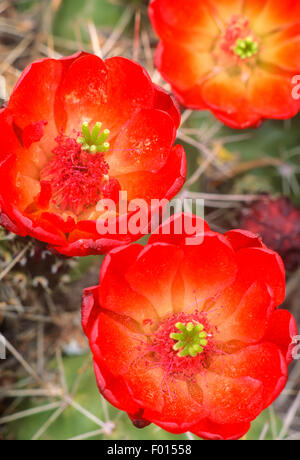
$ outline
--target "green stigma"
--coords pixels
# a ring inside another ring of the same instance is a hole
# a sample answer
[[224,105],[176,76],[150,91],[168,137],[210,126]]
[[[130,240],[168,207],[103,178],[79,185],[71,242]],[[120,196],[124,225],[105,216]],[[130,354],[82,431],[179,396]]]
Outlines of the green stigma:
[[242,59],[247,59],[252,57],[258,53],[259,47],[257,42],[253,40],[254,39],[250,36],[249,36],[244,39],[238,39],[235,46],[234,51],[234,53]]
[[77,139],[77,143],[82,144],[82,149],[88,151],[93,154],[101,152],[106,152],[109,150],[110,146],[109,142],[106,142],[110,132],[107,128],[101,132],[102,124],[101,122],[97,122],[91,132],[89,128],[89,124],[86,122],[82,124],[82,136]]
[[206,339],[208,334],[204,331],[204,327],[202,324],[198,323],[189,322],[186,324],[179,322],[174,326],[181,332],[177,333],[171,333],[170,338],[178,342],[173,346],[173,351],[178,351],[178,356],[183,357],[189,356],[194,357],[203,352],[204,348],[208,342]]

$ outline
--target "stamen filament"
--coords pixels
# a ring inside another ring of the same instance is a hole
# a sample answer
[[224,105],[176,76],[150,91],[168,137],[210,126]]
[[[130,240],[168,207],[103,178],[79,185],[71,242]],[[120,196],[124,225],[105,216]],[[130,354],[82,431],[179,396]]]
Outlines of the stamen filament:
[[82,124],[82,131],[84,138],[85,141],[88,145],[91,141],[91,137],[88,123],[86,122]]
[[92,144],[96,144],[97,142],[98,137],[102,126],[102,124],[101,122],[97,122],[94,127],[92,131],[91,140]]

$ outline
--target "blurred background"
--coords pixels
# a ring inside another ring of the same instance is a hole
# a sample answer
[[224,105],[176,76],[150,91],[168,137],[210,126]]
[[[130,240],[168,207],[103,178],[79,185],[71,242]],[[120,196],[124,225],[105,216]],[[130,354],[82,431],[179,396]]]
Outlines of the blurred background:
[[[96,387],[89,350],[80,325],[80,300],[83,288],[97,283],[102,257],[88,257],[70,260],[52,255],[42,243],[18,237],[0,229],[0,331],[7,340],[7,358],[0,361],[0,440],[132,439],[197,439],[188,433],[180,436],[172,435],[152,425],[142,430],[134,428],[126,415],[114,409],[100,396]],[[286,121],[268,121],[259,130],[236,131],[225,127],[206,112],[194,112],[182,109],[182,124],[178,134],[178,142],[184,145],[188,158],[188,180],[179,197],[205,198],[205,216],[212,229],[223,232],[237,227],[251,230],[262,235],[266,244],[279,252],[283,258],[288,272],[286,307],[292,312],[300,323],[300,118]],[[95,53],[103,58],[120,55],[139,61],[148,71],[155,82],[169,89],[153,66],[153,56],[157,40],[147,18],[147,0],[0,0],[0,106],[6,101],[25,66],[34,60],[46,57],[57,58],[83,50]],[[248,440],[300,439],[300,359],[291,365],[289,383],[275,404],[256,420],[247,436]]]

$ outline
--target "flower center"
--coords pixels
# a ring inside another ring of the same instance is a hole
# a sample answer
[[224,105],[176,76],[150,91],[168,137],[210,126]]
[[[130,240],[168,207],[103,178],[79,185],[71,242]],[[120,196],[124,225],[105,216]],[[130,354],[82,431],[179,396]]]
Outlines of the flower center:
[[234,53],[242,59],[245,59],[250,58],[258,53],[259,48],[257,42],[253,40],[254,39],[250,36],[243,39],[241,39],[241,38],[237,40],[236,45],[234,49]]
[[216,346],[213,337],[214,328],[210,326],[206,314],[202,312],[195,311],[189,314],[184,312],[170,315],[161,322],[157,328],[151,335],[151,339],[147,345],[146,350],[150,355],[150,360],[149,365],[151,365],[151,359],[154,365],[159,365],[169,375],[192,378],[206,367],[210,354],[215,352]]
[[237,58],[243,60],[249,59],[253,57],[258,54],[259,50],[259,40],[255,36],[251,30],[249,20],[241,16],[234,15],[229,22],[225,31],[221,38],[220,46],[222,51],[226,53],[226,55]]
[[173,346],[173,350],[178,351],[178,356],[183,357],[188,356],[195,357],[199,354],[203,352],[204,348],[208,343],[207,339],[207,334],[204,330],[203,324],[196,322],[189,322],[186,324],[179,322],[174,326],[181,332],[177,333],[171,333],[170,338],[176,341],[175,345]]
[[82,124],[82,137],[77,138],[77,142],[82,145],[82,149],[91,153],[95,153],[106,152],[109,150],[110,145],[107,139],[110,133],[109,129],[104,129],[101,133],[102,123],[98,121],[90,132],[89,126],[87,122]]
[[[104,152],[108,151],[110,145],[107,141],[110,132],[106,129],[101,132],[102,124],[98,121],[90,132],[87,122],[82,125],[82,135],[76,139],[65,136],[62,132],[56,139],[57,145],[52,152],[53,156],[41,172],[41,192],[40,194],[43,198],[44,205],[51,204],[63,212],[69,211],[77,216],[87,209],[95,206],[101,198],[114,198],[117,188],[119,192],[119,186],[118,181],[109,177],[109,167],[104,157]],[[48,203],[44,202],[48,196]]]

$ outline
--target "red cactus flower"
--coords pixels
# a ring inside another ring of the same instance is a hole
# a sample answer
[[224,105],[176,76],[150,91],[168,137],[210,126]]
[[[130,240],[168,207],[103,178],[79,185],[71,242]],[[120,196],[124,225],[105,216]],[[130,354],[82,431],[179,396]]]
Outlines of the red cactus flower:
[[156,52],[156,66],[163,76],[171,85],[174,93],[183,105],[193,109],[208,109],[221,121],[234,128],[245,128],[259,125],[264,118],[285,119],[295,116],[300,109],[300,99],[292,97],[295,84],[293,77],[300,74],[300,0],[292,0],[151,0],[149,12],[151,21],[161,41]]
[[[296,323],[289,311],[276,309],[285,298],[285,276],[282,261],[276,253],[266,248],[256,236],[246,231],[236,230],[223,235],[212,232],[206,224],[202,233],[187,239],[185,235],[166,235],[167,222],[155,233],[145,247],[136,244],[113,250],[106,258],[101,269],[99,286],[85,290],[82,307],[82,323],[92,351],[97,382],[101,393],[111,404],[128,413],[137,427],[143,427],[152,422],[172,433],[191,432],[206,439],[238,439],[249,430],[250,424],[280,393],[286,384],[288,363],[292,360],[291,338],[298,333]],[[173,224],[183,218],[181,214],[170,220]],[[190,245],[195,238],[200,239],[197,245]]]
[[[170,96],[163,90],[152,83],[148,74],[140,65],[121,57],[115,57],[104,61],[93,55],[80,53],[73,56],[57,60],[47,59],[33,63],[24,72],[14,90],[6,108],[0,111],[0,223],[9,230],[22,236],[29,235],[47,243],[61,253],[70,256],[102,253],[118,245],[130,242],[140,236],[128,233],[120,235],[102,235],[98,233],[97,221],[104,224],[108,214],[119,223],[124,216],[118,207],[119,191],[127,191],[128,200],[143,199],[148,203],[152,199],[171,199],[183,185],[186,173],[186,159],[182,146],[173,147],[180,120],[180,112]],[[102,206],[96,204],[108,198],[116,202],[116,212],[112,215]]]
[[291,201],[287,197],[274,198],[264,195],[261,198],[242,210],[240,221],[240,227],[259,235],[268,246],[279,253],[285,264],[286,269],[290,271],[297,269],[300,265],[300,209],[295,207]]

